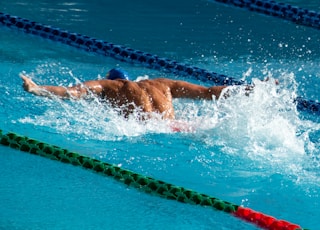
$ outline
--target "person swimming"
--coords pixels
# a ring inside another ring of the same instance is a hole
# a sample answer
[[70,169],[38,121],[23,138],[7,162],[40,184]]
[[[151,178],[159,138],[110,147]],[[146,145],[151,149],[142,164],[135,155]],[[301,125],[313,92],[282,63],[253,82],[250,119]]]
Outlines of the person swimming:
[[50,97],[55,96],[64,99],[78,99],[85,98],[92,95],[100,98],[109,103],[114,107],[121,108],[124,116],[127,117],[139,108],[143,113],[142,120],[152,116],[152,113],[159,113],[162,119],[175,119],[175,113],[172,102],[172,98],[186,98],[198,100],[202,99],[207,100],[217,99],[221,96],[222,92],[227,86],[217,86],[207,87],[190,83],[185,81],[162,78],[150,79],[142,80],[137,82],[131,81],[127,72],[119,68],[114,68],[107,72],[106,79],[94,80],[90,80],[70,87],[46,85],[39,85],[34,82],[24,74],[19,74],[23,81],[23,88],[28,92],[38,96]]

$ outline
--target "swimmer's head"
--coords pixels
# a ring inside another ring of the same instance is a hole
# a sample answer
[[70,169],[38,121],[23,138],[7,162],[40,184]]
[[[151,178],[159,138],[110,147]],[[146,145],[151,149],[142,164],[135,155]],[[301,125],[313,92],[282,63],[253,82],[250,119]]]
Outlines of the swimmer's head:
[[115,69],[112,69],[107,73],[106,78],[110,80],[114,80],[118,79],[129,80],[129,76],[127,72],[123,70],[118,68],[113,68]]

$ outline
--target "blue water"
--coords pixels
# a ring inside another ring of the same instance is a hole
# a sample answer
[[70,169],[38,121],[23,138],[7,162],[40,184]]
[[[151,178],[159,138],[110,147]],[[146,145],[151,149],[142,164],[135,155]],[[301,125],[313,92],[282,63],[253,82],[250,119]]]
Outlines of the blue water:
[[[0,129],[18,133],[112,163],[136,172],[214,196],[300,225],[305,228],[319,229],[319,203],[320,130],[319,117],[306,113],[300,113],[291,102],[297,94],[311,100],[319,100],[319,66],[320,62],[319,43],[319,31],[255,13],[224,6],[210,1],[163,1],[157,2],[135,1],[54,1],[30,1],[26,4],[20,1],[0,2],[0,10],[4,12],[123,45],[235,77],[254,81],[256,85],[254,93],[248,97],[236,92],[242,90],[236,87],[233,97],[219,101],[206,101],[174,100],[177,119],[188,123],[194,128],[194,132],[172,133],[165,121],[150,121],[144,125],[133,119],[125,120],[117,116],[115,111],[96,101],[85,101],[71,102],[38,98],[23,91],[18,74],[24,71],[40,84],[68,85],[81,81],[103,77],[107,70],[115,66],[126,68],[132,77],[142,76],[150,78],[163,77],[187,80],[198,84],[209,85],[187,77],[176,76],[98,56],[0,26]],[[101,176],[73,166],[63,164],[0,146],[2,164],[0,168],[0,229],[207,229],[258,229],[252,225],[212,209],[177,203],[145,194]],[[285,2],[316,10],[320,10],[318,1],[290,0]],[[280,80],[280,86],[275,86],[272,82],[262,83],[258,80],[268,76]]]

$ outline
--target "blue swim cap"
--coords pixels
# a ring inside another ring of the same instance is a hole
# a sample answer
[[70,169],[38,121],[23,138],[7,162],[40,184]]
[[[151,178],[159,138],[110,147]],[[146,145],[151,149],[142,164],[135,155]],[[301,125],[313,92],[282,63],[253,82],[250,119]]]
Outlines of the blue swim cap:
[[125,80],[129,80],[129,76],[127,72],[123,70],[118,68],[113,68],[115,69],[112,69],[107,73],[106,78],[112,80],[121,79]]

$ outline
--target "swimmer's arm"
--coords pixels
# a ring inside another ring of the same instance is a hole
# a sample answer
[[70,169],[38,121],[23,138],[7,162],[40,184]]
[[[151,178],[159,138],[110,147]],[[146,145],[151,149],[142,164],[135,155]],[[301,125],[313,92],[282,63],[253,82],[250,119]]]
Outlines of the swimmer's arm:
[[52,98],[50,97],[56,96],[63,99],[70,99],[68,98],[78,99],[82,98],[86,96],[90,93],[95,94],[99,94],[103,91],[102,90],[101,86],[97,85],[95,81],[90,81],[70,87],[56,86],[47,86],[49,85],[42,86],[38,85],[31,80],[31,79],[26,76],[22,74],[20,74],[21,79],[22,77],[23,83],[23,87],[26,91],[36,95],[38,96],[42,96]]
[[217,99],[221,96],[222,90],[228,86],[218,86],[206,87],[190,83],[183,81],[172,81],[170,84],[171,93],[173,98],[183,98],[198,99],[202,99],[211,100],[215,97]]
[[[195,84],[190,83],[183,81],[176,81],[168,79],[159,79],[159,81],[161,81],[167,85],[168,85],[171,91],[171,94],[173,98],[180,98],[201,99],[211,100],[214,99],[218,99],[222,96],[226,98],[230,96],[229,95],[228,90],[223,90],[229,86],[218,86],[206,87]],[[254,85],[244,85],[246,93],[246,95],[248,95],[253,91],[254,87]],[[276,80],[275,79],[275,84],[278,85],[280,81]],[[263,81],[268,81],[269,79],[268,78]]]

